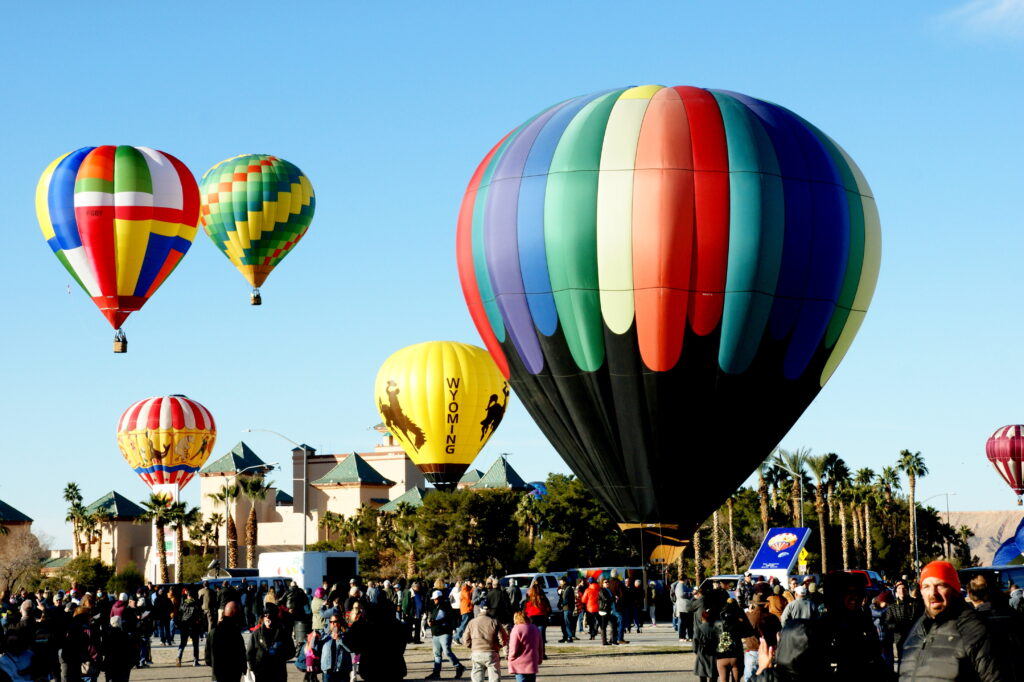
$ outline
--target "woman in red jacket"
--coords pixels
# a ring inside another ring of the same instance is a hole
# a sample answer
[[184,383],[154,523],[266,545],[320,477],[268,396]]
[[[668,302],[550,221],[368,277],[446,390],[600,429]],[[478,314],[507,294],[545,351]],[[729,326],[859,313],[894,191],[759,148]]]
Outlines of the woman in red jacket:
[[525,605],[523,610],[531,623],[539,628],[541,637],[543,658],[546,659],[546,629],[551,611],[551,606],[546,594],[537,581],[534,581],[529,588]]
[[594,578],[589,578],[587,588],[583,595],[582,601],[586,611],[586,617],[591,641],[595,639],[598,629],[599,615],[598,617],[600,587]]

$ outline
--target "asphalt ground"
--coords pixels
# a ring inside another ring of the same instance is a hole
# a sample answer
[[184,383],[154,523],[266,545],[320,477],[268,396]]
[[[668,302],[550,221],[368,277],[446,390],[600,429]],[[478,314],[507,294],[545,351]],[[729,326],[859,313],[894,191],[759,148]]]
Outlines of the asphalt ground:
[[[554,627],[548,630],[548,658],[540,669],[538,680],[554,679],[567,680],[610,680],[626,679],[647,682],[662,681],[687,682],[698,679],[693,675],[693,657],[689,644],[681,645],[670,624],[645,628],[641,634],[632,633],[625,635],[629,643],[615,646],[602,646],[599,637],[592,642],[586,637],[570,644],[558,644],[555,640],[560,636]],[[175,666],[177,648],[157,644],[152,648],[153,667],[132,670],[131,680],[210,680],[210,670],[207,666],[192,667],[191,642],[180,668]],[[433,657],[429,636],[420,645],[409,644],[405,657],[408,669],[407,680],[422,679],[432,671]],[[469,666],[469,650],[456,644],[453,652]],[[455,671],[446,659],[442,668],[442,679],[452,679]],[[290,663],[288,681],[301,682],[302,674]],[[502,680],[515,680],[503,666]],[[469,681],[468,670],[462,678]],[[201,657],[205,639],[200,646]]]

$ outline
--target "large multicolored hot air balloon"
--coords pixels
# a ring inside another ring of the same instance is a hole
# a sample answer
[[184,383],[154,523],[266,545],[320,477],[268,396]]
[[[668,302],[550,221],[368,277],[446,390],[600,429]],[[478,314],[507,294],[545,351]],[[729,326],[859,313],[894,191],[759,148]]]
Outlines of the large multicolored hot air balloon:
[[414,463],[437,488],[453,488],[501,422],[508,404],[509,388],[488,353],[483,348],[456,342],[439,341],[416,344],[397,351],[384,362],[376,376],[375,401],[386,428],[400,443]]
[[260,287],[272,271],[305,234],[311,222],[315,208],[315,199],[311,183],[298,167],[285,160],[261,153],[233,157],[221,162],[206,172],[201,181],[201,221],[207,235],[249,282],[253,289],[250,301],[255,305],[261,304]]
[[143,147],[103,146],[82,148],[57,158],[43,172],[36,190],[36,212],[43,234],[55,255],[115,328],[115,351],[123,352],[127,345],[121,327],[131,313],[140,309],[173,270],[190,247],[197,230],[199,197],[195,179],[184,164],[167,153]]
[[985,449],[987,457],[999,474],[1017,496],[1017,506],[1023,505],[1021,497],[1024,493],[1024,476],[1022,476],[1022,461],[1024,461],[1024,425],[1009,425],[997,429],[987,440]]
[[216,428],[213,417],[203,405],[182,395],[144,398],[130,406],[121,416],[117,430],[118,446],[129,465],[155,492],[167,492],[172,499],[177,500],[177,491],[184,487],[205,462],[213,449],[216,438]]
[[864,177],[848,155],[818,128],[778,105],[731,92],[655,85],[614,89],[571,99],[544,110],[511,132],[486,155],[470,181],[459,215],[456,258],[469,311],[489,351],[553,446],[626,531],[648,533],[647,542],[683,543],[772,450],[828,380],[851,344],[872,298],[879,267],[880,231],[875,205]]

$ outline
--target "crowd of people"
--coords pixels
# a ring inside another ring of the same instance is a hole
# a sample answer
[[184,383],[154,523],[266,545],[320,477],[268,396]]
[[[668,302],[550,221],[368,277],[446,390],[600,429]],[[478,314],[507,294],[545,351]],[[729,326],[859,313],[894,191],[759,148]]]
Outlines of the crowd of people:
[[673,598],[673,626],[682,642],[691,642],[695,656],[694,673],[702,682],[718,681],[793,682],[828,680],[1000,682],[1024,681],[1024,591],[1012,584],[1008,594],[981,574],[962,587],[956,569],[946,561],[928,563],[915,582],[905,576],[890,587],[869,590],[864,577],[855,573],[827,574],[820,587],[815,580],[791,577],[787,587],[774,580],[759,580],[748,573],[732,592],[716,582],[702,590],[680,580],[670,587]]
[[[447,582],[391,581],[324,585],[308,592],[295,585],[257,588],[252,583],[163,587],[150,585],[116,596],[75,586],[69,592],[0,594],[0,682],[96,682],[128,682],[133,670],[151,666],[153,641],[177,650],[174,665],[208,666],[213,681],[285,682],[290,664],[300,669],[306,682],[392,681],[406,678],[405,649],[430,632],[434,666],[426,679],[440,679],[446,661],[457,680],[469,670],[472,681],[497,682],[505,670],[519,682],[534,682],[546,657],[548,627],[558,628],[561,642],[600,638],[604,647],[628,643],[626,636],[656,624],[659,585],[622,579],[613,573],[607,577],[559,581],[557,598],[549,599],[541,582],[523,586],[497,580]],[[857,680],[907,680],[992,682],[1024,680],[1024,665],[1018,662],[1024,639],[1024,592],[1013,585],[1009,595],[980,574],[964,587],[951,564],[936,561],[926,566],[917,580],[900,579],[890,588],[870,591],[859,574],[830,573],[822,583],[791,577],[788,586],[747,575],[732,591],[715,582],[696,590],[687,579],[671,584],[672,626],[695,655],[694,674],[703,682]],[[468,656],[452,648],[455,643],[468,650]]]

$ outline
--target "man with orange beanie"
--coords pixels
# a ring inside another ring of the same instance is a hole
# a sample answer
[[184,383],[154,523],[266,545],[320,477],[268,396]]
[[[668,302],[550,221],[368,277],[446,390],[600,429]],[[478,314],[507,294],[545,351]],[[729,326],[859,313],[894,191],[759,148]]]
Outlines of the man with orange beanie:
[[991,645],[991,639],[982,618],[966,605],[961,593],[961,584],[955,568],[948,562],[934,561],[925,566],[919,578],[925,613],[911,629],[905,642],[900,662],[900,680],[934,680],[996,682],[1013,680],[1002,656],[1007,652],[997,652]]

